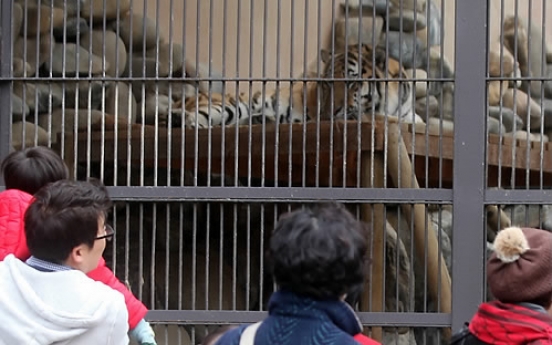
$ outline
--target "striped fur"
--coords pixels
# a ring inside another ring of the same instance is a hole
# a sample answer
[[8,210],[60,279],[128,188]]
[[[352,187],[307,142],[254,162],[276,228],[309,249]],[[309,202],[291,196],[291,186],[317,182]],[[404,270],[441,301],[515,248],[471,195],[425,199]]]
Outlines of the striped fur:
[[[206,128],[210,126],[219,126],[224,125],[228,126],[235,125],[248,124],[250,113],[247,97],[241,94],[237,98],[233,95],[228,94],[224,96],[219,93],[212,93],[209,95],[202,93],[198,93],[197,98],[194,96],[187,98],[184,105],[185,109],[184,115],[184,119],[186,127],[196,128]],[[176,108],[182,107],[182,103],[176,105]]]
[[257,91],[252,98],[251,112],[254,119],[254,123],[258,123],[264,117],[266,122],[285,123],[298,123],[305,122],[312,118],[316,109],[316,83],[312,82],[297,82],[291,87],[282,87],[278,89],[265,90],[264,95],[262,91]]
[[321,51],[324,64],[324,78],[347,78],[347,81],[329,81],[321,84],[321,100],[322,104],[321,119],[340,118],[358,118],[372,113],[403,118],[407,121],[411,121],[415,115],[413,107],[413,86],[411,82],[398,80],[408,77],[399,62],[386,56],[384,49],[380,48],[373,49],[370,45],[353,44],[348,46],[347,53],[343,52],[332,54],[326,51]]

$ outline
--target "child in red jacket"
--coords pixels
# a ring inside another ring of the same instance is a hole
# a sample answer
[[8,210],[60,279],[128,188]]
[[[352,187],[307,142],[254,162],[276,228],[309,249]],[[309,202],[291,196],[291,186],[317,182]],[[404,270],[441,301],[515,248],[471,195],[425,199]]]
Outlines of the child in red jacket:
[[[6,189],[0,193],[0,261],[9,254],[13,254],[21,260],[26,260],[30,255],[26,244],[23,221],[25,212],[32,200],[32,196],[42,187],[49,183],[68,178],[68,169],[62,159],[52,149],[38,146],[10,153],[2,163],[1,167]],[[110,269],[105,265],[105,261],[101,259],[99,266],[87,274],[90,278],[101,282],[122,293],[128,310],[130,335],[141,345],[156,344],[155,335],[148,322],[144,318],[148,309],[118,280]]]

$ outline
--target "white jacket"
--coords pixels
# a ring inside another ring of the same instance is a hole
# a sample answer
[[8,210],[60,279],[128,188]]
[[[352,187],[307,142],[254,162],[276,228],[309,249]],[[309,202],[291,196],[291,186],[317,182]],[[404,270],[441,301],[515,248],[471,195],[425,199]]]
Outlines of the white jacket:
[[126,345],[130,342],[127,335],[128,329],[128,314],[122,294],[101,283],[88,278],[83,272],[76,270],[53,272],[42,272],[31,267],[9,254],[0,264],[0,345],[24,344],[29,345],[67,345],[72,344],[89,345]]

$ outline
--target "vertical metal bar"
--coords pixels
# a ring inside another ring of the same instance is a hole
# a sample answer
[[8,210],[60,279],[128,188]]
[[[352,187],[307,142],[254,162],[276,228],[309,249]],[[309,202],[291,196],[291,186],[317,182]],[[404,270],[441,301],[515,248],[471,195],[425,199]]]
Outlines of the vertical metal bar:
[[[251,0],[249,2],[250,9],[249,14],[249,50],[248,87],[249,95],[253,95],[252,88],[252,81],[250,80],[253,76],[254,54],[254,48],[255,44],[254,39],[254,28],[256,24],[254,8],[255,1]],[[247,179],[247,187],[251,187],[252,163],[251,149],[253,144],[252,139],[251,126],[249,126],[248,131],[248,138],[247,142],[248,148],[247,170],[248,174]],[[262,91],[262,97],[266,96],[265,95],[265,88],[263,82]],[[251,109],[251,104],[249,106]],[[261,166],[263,163],[261,161]],[[239,37],[239,33],[237,36]],[[250,99],[251,102],[251,96]]]
[[[239,156],[238,157],[239,148],[238,125],[235,128],[235,136],[234,141],[235,145],[234,154],[234,186],[238,186]],[[241,47],[241,22],[242,0],[238,0],[237,5],[237,13],[236,36],[236,47]],[[238,79],[240,75],[240,50],[242,49],[236,48],[236,59],[235,64],[236,70],[235,75]],[[236,80],[235,87],[236,99],[239,95],[240,83]],[[249,91],[248,103],[249,109],[251,109],[252,95]],[[225,0],[224,5],[224,13],[228,13],[228,5],[227,0]],[[227,77],[225,73],[225,64],[223,64],[223,77]],[[226,26],[224,26],[225,30],[226,33]],[[222,85],[226,85],[225,83]]]
[[[484,250],[485,238],[483,229],[484,209],[484,196],[485,156],[486,144],[485,139],[486,125],[473,125],[485,121],[486,89],[485,79],[487,46],[487,2],[478,0],[456,0],[455,63],[455,89],[460,91],[455,92],[454,112],[455,114],[454,139],[453,202],[453,241],[455,249],[452,254],[453,263],[452,268],[452,327],[457,330],[465,321],[470,319],[479,304],[483,301],[484,261],[485,254]],[[472,248],[469,253],[461,248]],[[468,45],[470,50],[464,49]]]
[[[281,77],[280,73],[281,57],[281,22],[282,16],[281,14],[282,8],[281,0],[278,0],[277,5],[276,36],[276,73],[275,94],[276,100],[283,96],[280,93],[281,84],[279,80]],[[279,182],[279,136],[279,124],[280,120],[278,116],[277,117],[278,121],[275,125],[275,131],[274,138],[275,142],[274,149],[274,178],[273,178],[276,188]],[[290,87],[289,105],[290,109],[293,110],[293,105],[292,103],[293,97],[291,88]],[[277,102],[276,109],[275,110],[277,115],[281,112],[280,107],[281,102]],[[291,131],[289,131],[290,137],[291,139]]]
[[[544,168],[543,164],[544,158],[544,141],[543,137],[544,133],[544,125],[541,125],[540,132],[541,135],[539,149],[539,188],[542,190],[544,187],[544,179],[543,172]],[[542,29],[542,34],[541,49],[546,49],[546,45],[547,39],[546,34],[547,30],[546,23],[547,12],[546,1],[543,1],[542,6],[542,19],[541,23]],[[545,59],[541,59],[541,76],[548,75],[547,66],[547,62]],[[544,82],[542,82],[540,88],[541,110],[543,107],[542,100],[545,99],[544,94]],[[544,112],[541,112],[541,123],[544,123]]]
[[[295,40],[295,4],[293,1],[290,5],[291,9],[290,10],[289,24],[290,28],[290,70],[289,77],[293,79],[294,73],[294,64],[295,52],[294,48]],[[288,173],[287,177],[288,181],[287,188],[292,186],[293,167],[292,156],[292,137],[291,124],[290,124],[288,144],[289,146],[287,158],[288,158]],[[301,111],[303,115],[304,122],[308,121],[305,116],[307,110],[306,106],[307,102],[304,101],[301,105]],[[290,102],[293,112],[293,99],[292,94],[294,83],[290,82],[289,86],[290,90]],[[303,99],[306,100],[306,84],[305,80],[297,82],[302,84],[303,88]],[[302,163],[303,171],[304,173],[305,161],[305,156],[303,153],[302,157]],[[305,71],[303,71],[302,77],[305,77]],[[304,178],[301,179],[302,183],[304,183]],[[305,148],[303,147],[303,152]],[[303,126],[305,125],[303,122]]]
[[[502,188],[502,151],[502,141],[503,135],[501,132],[499,135],[498,150],[498,172],[497,185],[499,189]],[[504,42],[504,30],[501,29],[499,43],[500,41],[500,49],[499,53],[500,59],[500,76],[503,77],[504,75],[503,69],[504,49],[505,51]],[[504,0],[501,0],[500,19],[500,24],[502,28],[505,17],[505,9]],[[502,116],[502,109],[504,108],[502,96],[499,101],[500,116],[499,117],[501,124],[503,119]],[[490,13],[488,17],[490,23]],[[514,67],[514,73],[515,71],[515,65]],[[500,93],[502,95],[502,89]],[[488,188],[488,184],[486,187]],[[514,125],[515,127],[515,120]]]
[[[1,28],[0,43],[0,76],[3,78],[12,78],[12,11],[13,5],[12,1],[2,1],[0,5],[1,17],[0,30]],[[0,159],[3,160],[9,153],[11,145],[11,131],[12,107],[11,90],[12,82],[5,79],[0,84],[0,104],[5,105],[0,108]]]

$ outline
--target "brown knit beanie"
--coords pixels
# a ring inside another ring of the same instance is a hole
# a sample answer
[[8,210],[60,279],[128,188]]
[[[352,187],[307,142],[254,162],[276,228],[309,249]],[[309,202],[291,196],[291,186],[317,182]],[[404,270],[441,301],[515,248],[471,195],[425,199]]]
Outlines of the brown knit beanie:
[[533,301],[552,297],[552,233],[544,230],[529,228],[510,227],[499,232],[493,244],[494,251],[487,263],[487,276],[489,287],[494,297],[503,302],[513,303]]

